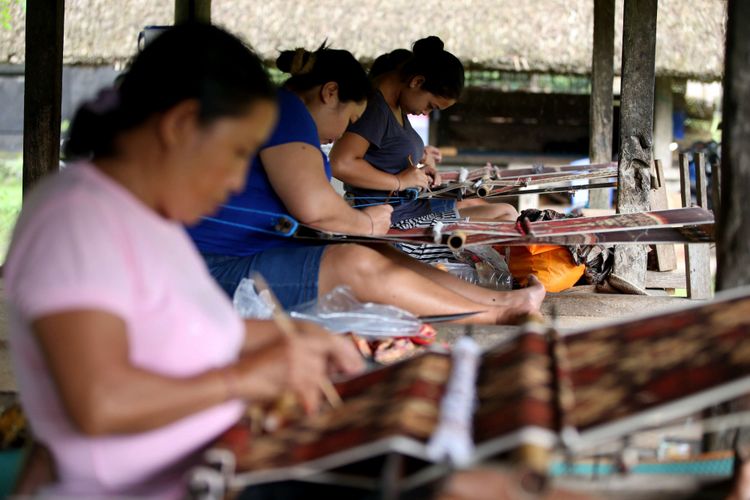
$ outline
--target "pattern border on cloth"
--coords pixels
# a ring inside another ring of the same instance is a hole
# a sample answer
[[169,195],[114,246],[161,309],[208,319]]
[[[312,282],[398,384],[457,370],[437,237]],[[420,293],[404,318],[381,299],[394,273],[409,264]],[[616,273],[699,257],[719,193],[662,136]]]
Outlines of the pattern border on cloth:
[[[411,257],[424,262],[434,262],[440,260],[455,260],[454,253],[444,245],[422,244],[397,243],[393,246]],[[430,213],[422,216],[405,219],[391,226],[398,229],[424,228],[431,227],[435,222],[452,223],[468,220],[461,217],[457,209],[447,211]]]

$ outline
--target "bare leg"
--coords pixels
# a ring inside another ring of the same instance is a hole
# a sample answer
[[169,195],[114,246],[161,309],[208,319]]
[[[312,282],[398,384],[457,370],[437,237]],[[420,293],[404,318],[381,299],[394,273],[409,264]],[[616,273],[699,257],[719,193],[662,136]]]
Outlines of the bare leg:
[[456,202],[456,208],[460,211],[467,208],[478,206],[483,206],[489,203],[485,200],[480,198],[468,198]]
[[397,264],[410,269],[442,286],[462,295],[475,302],[490,305],[501,305],[516,308],[533,307],[535,311],[539,309],[546,293],[543,286],[534,276],[530,276],[528,285],[525,289],[510,291],[497,291],[474,285],[451,274],[419,261],[387,245],[379,245],[374,247],[385,256]]
[[338,285],[344,284],[350,286],[358,300],[397,305],[417,315],[455,313],[471,311],[486,311],[463,320],[469,323],[499,324],[513,321],[518,315],[537,310],[539,305],[531,302],[521,305],[499,304],[487,304],[474,301],[432,280],[411,268],[401,265],[394,260],[372,248],[359,245],[330,245],[326,250],[323,256],[319,273],[319,294],[325,294]]
[[490,203],[484,200],[478,199],[466,200],[456,203],[461,217],[469,217],[471,220],[480,221],[484,220],[489,221],[514,221],[518,218],[518,213],[512,205],[505,203]]

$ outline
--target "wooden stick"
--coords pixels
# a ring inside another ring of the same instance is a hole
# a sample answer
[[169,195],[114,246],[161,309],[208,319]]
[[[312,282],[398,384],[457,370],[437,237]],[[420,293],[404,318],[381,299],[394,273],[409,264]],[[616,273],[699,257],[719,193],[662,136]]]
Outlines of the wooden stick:
[[[275,323],[284,334],[291,338],[296,338],[299,334],[290,316],[285,312],[282,306],[264,278],[259,273],[255,272],[250,274],[250,278],[254,280],[255,286],[259,293],[266,291],[272,303],[273,307],[272,317]],[[341,398],[330,380],[326,379],[320,383],[319,387],[332,407],[338,407],[342,402]]]

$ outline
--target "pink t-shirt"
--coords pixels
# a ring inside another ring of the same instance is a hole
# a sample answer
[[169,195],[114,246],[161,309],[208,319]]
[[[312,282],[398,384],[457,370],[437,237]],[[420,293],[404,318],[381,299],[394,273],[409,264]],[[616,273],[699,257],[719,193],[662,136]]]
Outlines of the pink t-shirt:
[[228,299],[211,278],[201,258],[181,226],[159,216],[91,164],[78,163],[43,181],[28,200],[20,216],[5,266],[5,291],[9,310],[11,352],[22,401],[37,439],[47,444],[55,458],[60,480],[49,493],[74,496],[131,495],[169,498],[178,494],[185,461],[239,418],[243,407],[239,401],[227,402],[149,432],[93,437],[82,434],[67,416],[30,325],[37,318],[65,310],[98,309],[117,315],[126,322],[131,361],[135,366],[170,377],[188,377],[228,364],[239,356],[245,328]]

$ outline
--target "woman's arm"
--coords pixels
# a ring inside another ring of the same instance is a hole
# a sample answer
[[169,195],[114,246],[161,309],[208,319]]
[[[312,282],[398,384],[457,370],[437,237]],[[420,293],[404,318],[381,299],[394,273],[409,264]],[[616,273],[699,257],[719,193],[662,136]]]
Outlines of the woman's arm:
[[245,335],[242,350],[244,352],[260,349],[272,343],[280,338],[282,334],[274,324],[270,321],[254,319],[244,319],[245,329]]
[[369,207],[364,210],[353,209],[335,191],[326,177],[320,150],[308,144],[300,142],[293,142],[261,150],[260,156],[271,184],[291,215],[301,222],[330,231],[366,234],[384,234],[390,226],[390,215],[392,207],[385,205]]
[[362,188],[389,191],[398,191],[413,187],[426,189],[432,181],[422,170],[415,168],[406,168],[396,175],[385,172],[375,167],[364,159],[365,154],[369,146],[369,142],[361,136],[352,132],[346,132],[343,137],[336,141],[330,153],[332,172],[335,177],[348,184]]
[[283,336],[242,356],[235,364],[183,378],[165,376],[136,367],[129,361],[129,349],[125,322],[117,316],[107,312],[94,310],[79,310],[48,315],[34,321],[32,326],[56,383],[63,404],[73,423],[86,435],[102,435],[143,432],[160,427],[197,412],[235,398],[257,401],[272,401],[286,391],[291,391],[303,400],[307,408],[315,409],[320,397],[319,384],[326,378],[329,365],[333,364],[344,371],[353,372],[360,368],[361,360],[351,346],[313,326],[306,327],[306,334],[291,339]]

